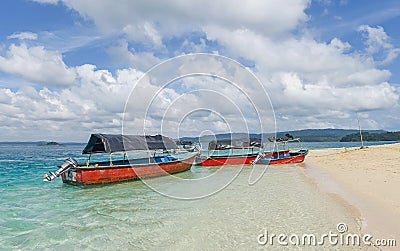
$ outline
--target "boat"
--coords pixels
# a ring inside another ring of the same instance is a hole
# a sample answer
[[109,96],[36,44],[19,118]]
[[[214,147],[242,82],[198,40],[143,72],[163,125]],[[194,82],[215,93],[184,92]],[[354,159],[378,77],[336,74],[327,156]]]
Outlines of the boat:
[[[279,138],[272,137],[268,138],[270,150],[266,151],[267,146],[261,143],[261,139],[257,138],[228,139],[214,140],[209,143],[207,155],[202,158],[201,163],[202,166],[238,165],[261,163],[270,165],[274,165],[295,163],[299,163],[304,161],[308,151],[307,149],[303,149],[300,138],[295,138],[289,134],[286,134],[285,137]],[[300,146],[298,150],[290,150],[288,145],[294,142],[298,142]]]
[[210,166],[231,165],[250,164],[257,158],[259,150],[261,146],[261,140],[258,138],[242,138],[238,139],[221,139],[210,141],[208,145],[207,155],[202,158],[200,165],[205,166]]
[[267,158],[262,162],[265,164],[273,165],[284,164],[296,163],[300,163],[304,161],[307,154],[308,154],[308,150],[302,150],[304,149],[297,151],[290,152],[292,151],[281,151],[277,152],[271,157]]
[[[286,138],[278,138],[272,137],[268,138],[270,143],[270,148],[274,150],[268,151],[259,151],[257,158],[250,164],[255,164],[259,162],[270,165],[286,164],[295,163],[300,163],[304,161],[306,156],[308,153],[308,149],[305,149],[302,147],[300,138],[294,138],[291,134],[286,134]],[[298,150],[289,150],[289,144],[296,142],[300,145]],[[273,151],[272,155],[271,151]]]
[[[91,134],[89,141],[83,150],[81,154],[89,154],[88,162],[79,165],[76,160],[72,158],[67,158],[57,171],[44,175],[43,181],[51,181],[56,178],[61,176],[63,182],[72,185],[83,185],[100,184],[140,179],[184,172],[190,169],[198,153],[191,153],[183,151],[174,140],[168,137],[160,135],[137,135],[103,134]],[[109,153],[109,160],[92,162],[90,161],[92,154],[97,154],[100,153]],[[138,154],[139,157],[129,159],[127,156]],[[113,155],[120,155],[120,159],[113,159]],[[178,156],[183,154],[183,158]]]

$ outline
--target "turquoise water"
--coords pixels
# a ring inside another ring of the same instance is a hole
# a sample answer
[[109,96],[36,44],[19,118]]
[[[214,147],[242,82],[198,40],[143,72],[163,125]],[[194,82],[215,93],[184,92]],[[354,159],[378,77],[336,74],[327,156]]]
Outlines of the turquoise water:
[[[180,200],[168,198],[153,191],[140,181],[82,188],[66,185],[59,179],[46,183],[42,181],[43,174],[56,169],[56,165],[61,164],[66,157],[74,157],[81,161],[87,161],[80,154],[84,144],[68,144],[64,146],[39,146],[34,143],[0,143],[0,250],[43,250],[47,249],[68,250],[158,250],[162,249],[179,250],[197,249],[199,250],[238,249],[242,250],[271,248],[257,244],[257,237],[265,228],[276,233],[324,233],[335,230],[338,222],[346,222],[350,230],[357,231],[359,227],[356,215],[332,197],[319,191],[317,187],[304,176],[301,165],[290,165],[269,167],[262,179],[255,186],[249,186],[247,181],[252,169],[245,167],[237,178],[221,192],[203,199],[193,200]],[[194,167],[190,171],[176,175],[181,178],[192,179],[203,177],[218,171],[218,175],[230,175],[238,168],[228,166],[221,169]],[[334,143],[330,145],[318,143],[304,143],[308,148],[333,147],[349,147],[352,143]],[[164,176],[152,180],[161,184],[168,181]],[[342,251],[343,247],[326,246],[327,250],[336,249]],[[284,248],[310,250],[310,247],[292,247]],[[281,249],[279,245],[272,249]]]

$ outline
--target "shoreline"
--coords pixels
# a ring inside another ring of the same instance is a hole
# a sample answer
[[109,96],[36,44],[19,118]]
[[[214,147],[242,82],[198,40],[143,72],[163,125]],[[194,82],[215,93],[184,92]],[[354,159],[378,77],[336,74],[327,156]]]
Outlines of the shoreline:
[[[396,246],[400,246],[400,232],[399,228],[400,224],[400,143],[371,146],[363,149],[355,148],[332,148],[311,150],[304,164],[304,171],[305,175],[315,181],[320,189],[324,192],[337,195],[346,202],[350,206],[359,210],[361,231],[372,235],[376,238],[389,239],[389,238],[396,239]],[[380,247],[386,250],[391,248]]]

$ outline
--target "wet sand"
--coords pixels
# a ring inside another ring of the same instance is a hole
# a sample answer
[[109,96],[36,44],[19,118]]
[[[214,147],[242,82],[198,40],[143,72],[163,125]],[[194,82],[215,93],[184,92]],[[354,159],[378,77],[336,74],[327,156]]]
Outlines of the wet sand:
[[373,234],[375,238],[396,238],[398,248],[400,244],[400,143],[393,144],[374,146],[362,149],[356,148],[323,149],[310,151],[305,163],[306,168],[305,171],[310,177],[314,178],[321,187],[328,192],[337,194],[361,211],[363,225],[362,232]]

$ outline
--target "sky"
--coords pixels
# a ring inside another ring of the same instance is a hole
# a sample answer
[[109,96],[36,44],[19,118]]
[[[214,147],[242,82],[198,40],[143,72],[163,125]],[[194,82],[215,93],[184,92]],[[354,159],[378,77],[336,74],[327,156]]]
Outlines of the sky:
[[[202,134],[247,131],[257,133],[274,129],[281,131],[314,128],[357,128],[357,117],[363,129],[400,130],[400,29],[400,4],[398,0],[289,0],[205,1],[65,0],[5,0],[0,2],[0,141],[28,141],[45,140],[86,142],[91,133],[161,133],[171,136],[198,136]],[[180,78],[166,85],[170,76],[193,72],[212,73],[212,77],[204,75]],[[209,53],[210,57],[202,57],[203,53]],[[159,73],[151,73],[155,67]]]

